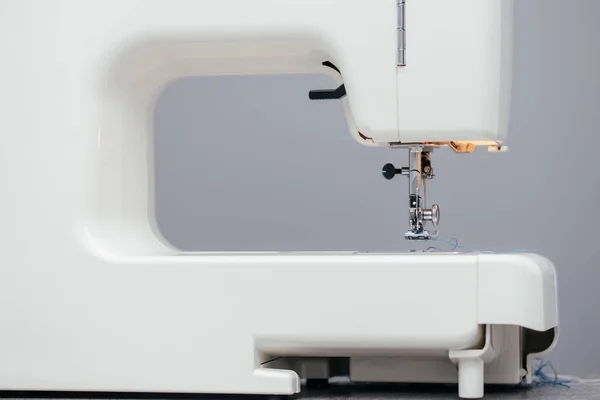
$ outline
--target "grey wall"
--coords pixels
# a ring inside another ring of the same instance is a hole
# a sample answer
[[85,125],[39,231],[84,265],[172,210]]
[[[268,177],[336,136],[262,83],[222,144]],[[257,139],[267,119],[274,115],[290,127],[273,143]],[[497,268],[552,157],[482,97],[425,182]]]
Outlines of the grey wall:
[[[309,102],[307,90],[334,86],[325,76],[277,76],[273,77],[185,78],[168,87],[158,102],[155,116],[157,215],[160,230],[173,245],[185,250],[336,250],[405,251],[419,246],[404,241],[402,235],[406,227],[407,181],[403,178],[388,182],[380,176],[381,165],[390,161],[403,166],[406,161],[405,151],[362,147],[350,138],[339,102]],[[518,0],[516,6],[516,35],[513,114],[508,154],[492,154],[481,150],[471,155],[457,155],[448,150],[437,150],[432,157],[437,177],[428,186],[428,198],[442,205],[441,236],[458,238],[463,245],[489,250],[533,249],[555,261],[559,276],[561,340],[551,359],[560,372],[584,376],[600,374],[600,264],[596,228],[600,219],[594,209],[600,202],[600,172],[597,165],[600,138],[600,0]]]

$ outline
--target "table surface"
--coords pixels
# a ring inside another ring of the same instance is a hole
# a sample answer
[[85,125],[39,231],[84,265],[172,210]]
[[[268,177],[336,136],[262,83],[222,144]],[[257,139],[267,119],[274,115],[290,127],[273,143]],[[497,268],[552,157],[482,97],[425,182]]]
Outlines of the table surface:
[[[434,386],[335,386],[326,390],[305,391],[298,395],[289,397],[285,396],[279,398],[294,400],[431,400],[458,400],[457,387]],[[511,388],[501,387],[486,387],[485,400],[518,400],[522,399],[537,400],[561,400],[565,399],[576,400],[589,400],[600,399],[600,384],[577,383],[569,387],[550,385]],[[181,400],[185,399],[246,400],[255,400],[259,398],[265,400],[272,400],[274,397],[259,396],[242,396],[178,395],[172,396],[156,394],[147,395],[141,394],[119,396],[115,394],[107,396],[95,395],[86,397],[86,393],[73,396],[65,393],[61,396],[53,395],[49,397],[40,393],[39,397],[31,397],[32,395],[21,394],[17,397],[12,397],[10,392],[1,393],[0,398],[18,398],[22,400],[30,398],[42,399],[50,398],[54,400],[72,398],[84,399],[89,398],[120,399],[149,399],[153,400],[166,399],[174,399]]]

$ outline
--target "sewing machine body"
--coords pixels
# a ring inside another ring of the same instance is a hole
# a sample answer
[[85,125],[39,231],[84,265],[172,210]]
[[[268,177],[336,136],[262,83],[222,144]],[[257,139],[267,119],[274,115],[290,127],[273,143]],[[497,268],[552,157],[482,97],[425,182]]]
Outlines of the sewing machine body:
[[397,0],[268,1],[191,1],[61,1],[5,0],[0,3],[0,48],[3,59],[0,129],[5,140],[0,159],[5,205],[0,211],[4,257],[0,269],[0,315],[5,326],[0,332],[0,389],[273,394],[293,394],[300,390],[299,374],[264,363],[274,357],[349,357],[354,380],[420,381],[407,371],[390,378],[373,357],[399,357],[396,362],[448,359],[460,372],[429,373],[425,381],[460,381],[461,397],[480,397],[485,363],[496,366],[485,370],[486,380],[516,384],[531,366],[528,355],[553,346],[555,333],[544,347],[528,353],[524,332],[553,332],[557,325],[555,276],[551,263],[534,254],[376,254],[182,253],[168,245],[156,227],[153,208],[152,115],[155,98],[168,83],[180,76],[327,72],[346,87],[344,102],[350,133],[362,144],[384,146],[418,143],[464,142],[497,146],[506,138],[510,86],[510,0],[418,0],[407,9],[406,66],[399,66]]

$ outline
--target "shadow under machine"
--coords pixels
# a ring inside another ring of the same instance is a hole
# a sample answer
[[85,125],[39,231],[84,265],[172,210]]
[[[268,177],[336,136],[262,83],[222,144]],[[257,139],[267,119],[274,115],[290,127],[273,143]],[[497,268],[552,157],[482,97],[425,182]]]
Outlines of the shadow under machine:
[[[15,197],[0,212],[5,255],[0,270],[0,316],[8,328],[0,330],[0,390],[33,390],[291,395],[300,391],[302,378],[311,384],[341,373],[356,382],[420,382],[457,383],[461,398],[483,397],[484,383],[513,384],[532,378],[532,358],[555,346],[558,325],[555,272],[550,260],[535,254],[434,252],[385,254],[369,253],[183,253],[170,247],[158,232],[154,219],[151,111],[159,90],[178,76],[325,73],[337,80],[338,88],[315,88],[308,96],[315,101],[343,101],[350,134],[363,145],[409,151],[409,166],[384,165],[383,176],[408,180],[407,240],[428,241],[436,238],[440,207],[427,204],[423,185],[434,177],[435,151],[445,148],[458,153],[505,150],[510,110],[513,2],[509,0],[334,0],[327,1],[267,0],[26,1],[7,0],[0,3],[0,49],[7,61],[2,64],[6,80],[0,99],[9,112],[0,117],[0,132],[10,136],[14,147],[1,158],[6,192]],[[334,313],[322,307],[333,293],[345,305]]]

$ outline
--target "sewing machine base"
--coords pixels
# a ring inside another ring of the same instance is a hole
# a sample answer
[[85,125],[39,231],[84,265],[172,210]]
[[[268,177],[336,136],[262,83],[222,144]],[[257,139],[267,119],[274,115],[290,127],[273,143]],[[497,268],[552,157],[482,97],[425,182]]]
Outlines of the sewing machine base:
[[[268,360],[279,357],[351,357],[351,377],[356,380],[381,381],[391,379],[390,372],[412,370],[401,363],[390,368],[391,363],[409,359],[452,360],[436,373],[399,375],[394,380],[448,382],[457,378],[461,397],[480,397],[483,393],[484,376],[493,376],[494,360],[512,363],[498,379],[516,383],[530,367],[530,355],[523,353],[518,326],[542,333],[557,327],[554,269],[546,259],[532,254],[382,254],[322,254],[191,255],[103,260],[89,255],[73,264],[78,268],[57,267],[49,271],[43,262],[13,269],[0,283],[0,291],[5,297],[0,309],[7,328],[0,332],[0,390],[42,390],[181,393],[290,394],[300,392],[300,377],[293,369],[275,368]],[[556,338],[554,334],[551,341],[534,352],[551,348]],[[458,374],[450,372],[458,364]]]

